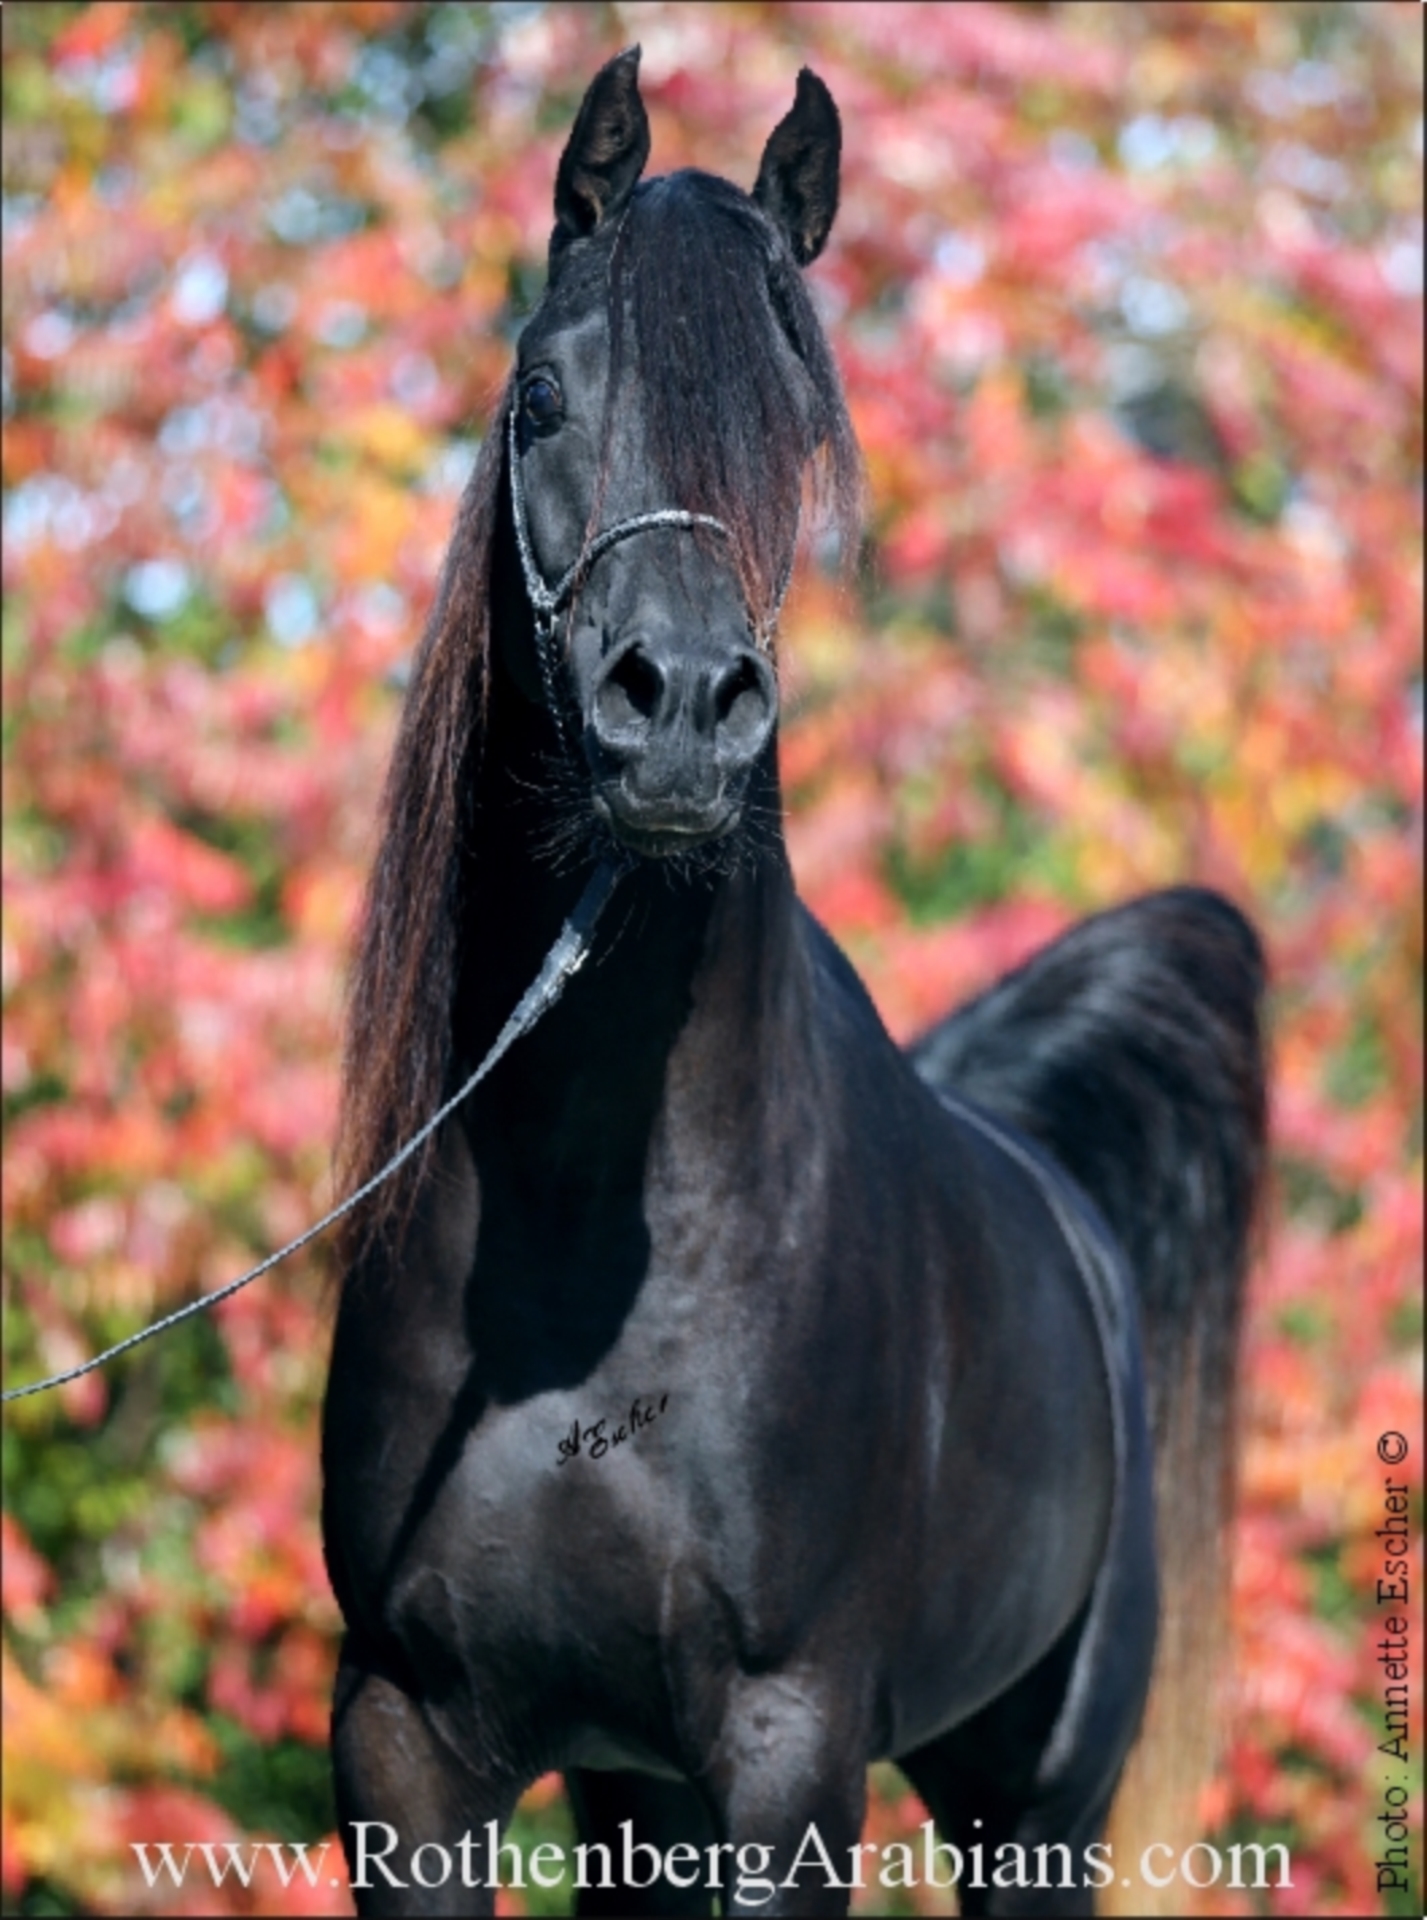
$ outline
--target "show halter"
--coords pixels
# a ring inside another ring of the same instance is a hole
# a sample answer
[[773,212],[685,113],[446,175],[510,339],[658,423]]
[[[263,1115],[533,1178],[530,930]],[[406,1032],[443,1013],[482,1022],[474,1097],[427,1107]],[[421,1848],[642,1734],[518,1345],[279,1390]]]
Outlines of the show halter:
[[[563,739],[565,732],[565,707],[559,692],[559,664],[554,646],[557,616],[573,597],[575,586],[602,555],[619,542],[640,532],[668,528],[687,530],[705,526],[732,542],[733,536],[725,523],[711,515],[678,508],[662,508],[626,517],[590,539],[553,588],[548,586],[537,562],[530,537],[517,440],[517,407],[512,403],[507,418],[507,457],[516,543],[524,581],[534,617],[535,644],[546,702]],[[749,617],[757,643],[764,650],[770,645],[792,577],[791,555],[770,613],[761,628]]]

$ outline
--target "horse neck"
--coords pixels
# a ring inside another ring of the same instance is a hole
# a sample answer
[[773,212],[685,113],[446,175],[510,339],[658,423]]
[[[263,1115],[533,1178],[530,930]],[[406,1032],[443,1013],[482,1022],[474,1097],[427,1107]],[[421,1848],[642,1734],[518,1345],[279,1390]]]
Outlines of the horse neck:
[[[491,1091],[498,1108],[518,1085],[521,1111],[543,1116],[531,1138],[549,1139],[556,1151],[596,1151],[609,1134],[612,1108],[634,1112],[636,1125],[651,1125],[670,1087],[698,1085],[698,1103],[713,1113],[728,1100],[743,1101],[767,1050],[776,1049],[795,1012],[801,982],[794,892],[780,825],[760,828],[758,851],[739,860],[730,873],[684,878],[662,861],[643,860],[621,880],[596,933],[593,954],[554,1011],[520,1045]],[[559,785],[579,779],[572,759],[562,763],[551,722],[496,669],[480,770],[474,835],[466,866],[463,961],[454,1022],[457,1053],[472,1062],[488,1044],[535,973],[589,876],[590,856],[561,863],[547,849],[558,824]],[[775,754],[755,774],[748,801],[760,822],[781,821]],[[667,1072],[675,1052],[699,1071]],[[590,1140],[572,1144],[587,1125]]]

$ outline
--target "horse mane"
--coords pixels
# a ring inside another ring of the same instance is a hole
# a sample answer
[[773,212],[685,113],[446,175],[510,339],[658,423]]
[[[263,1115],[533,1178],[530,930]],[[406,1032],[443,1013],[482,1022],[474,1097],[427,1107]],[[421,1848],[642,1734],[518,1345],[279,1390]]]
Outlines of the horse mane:
[[[620,224],[608,268],[612,362],[605,438],[620,407],[637,399],[659,499],[719,519],[728,527],[749,606],[760,625],[771,614],[798,536],[805,473],[811,482],[812,520],[835,531],[845,568],[857,559],[863,504],[862,464],[835,363],[794,257],[780,229],[742,191],[716,176],[688,168],[640,185]],[[779,352],[780,331],[812,381],[815,401],[809,430],[789,391],[786,355]],[[766,308],[756,295],[760,278],[769,298]]]
[[[501,433],[488,433],[463,494],[432,606],[414,662],[382,799],[380,844],[366,893],[348,992],[335,1175],[343,1195],[363,1185],[428,1119],[441,1099],[449,1071],[451,1010],[458,965],[462,861],[474,796],[474,768],[488,686],[492,567],[505,466]],[[342,1223],[341,1252],[349,1266],[374,1239],[406,1224],[428,1152],[417,1155]],[[513,380],[507,384],[492,418],[503,421],[511,401]]]
[[[724,522],[751,612],[760,623],[771,614],[798,534],[805,475],[810,478],[813,517],[836,531],[845,569],[857,559],[862,509],[862,464],[833,358],[785,238],[744,193],[714,176],[689,170],[643,183],[624,215],[607,256],[611,375],[591,532],[600,514],[618,405],[637,400],[660,498]],[[505,477],[504,421],[513,400],[513,377],[499,402],[463,499],[409,684],[384,792],[380,844],[369,882],[349,987],[336,1163],[339,1192],[351,1193],[371,1179],[452,1091],[452,1022],[465,903],[463,850],[472,843],[476,759],[485,716],[496,543]],[[377,1243],[392,1244],[405,1228],[435,1147],[430,1141],[345,1221],[340,1251],[347,1272]],[[811,379],[815,396],[811,440],[790,390],[780,328]],[[769,295],[766,308],[755,293],[759,273]]]

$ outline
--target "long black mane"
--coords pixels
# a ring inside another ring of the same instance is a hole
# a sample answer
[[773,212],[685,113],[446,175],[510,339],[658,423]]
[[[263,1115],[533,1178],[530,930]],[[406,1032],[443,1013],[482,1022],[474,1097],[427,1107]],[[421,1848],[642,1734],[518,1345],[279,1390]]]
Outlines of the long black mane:
[[[845,567],[857,558],[863,495],[862,468],[835,361],[784,235],[741,190],[708,173],[688,169],[639,186],[612,240],[569,251],[551,278],[594,273],[605,277],[611,360],[604,454],[590,531],[600,512],[614,423],[621,405],[638,404],[659,498],[720,519],[728,527],[749,608],[758,621],[770,614],[801,530],[834,532]],[[336,1178],[343,1193],[364,1184],[419,1128],[451,1088],[451,1011],[459,970],[461,934],[471,912],[469,852],[477,836],[475,767],[489,708],[490,650],[498,546],[509,535],[504,427],[514,382],[501,395],[465,493],[407,693],[382,805],[380,847],[369,882],[349,992]],[[430,1163],[430,1152],[416,1156],[348,1219],[343,1253],[349,1273],[361,1248],[400,1229]],[[814,389],[812,444],[789,392],[790,349]]]

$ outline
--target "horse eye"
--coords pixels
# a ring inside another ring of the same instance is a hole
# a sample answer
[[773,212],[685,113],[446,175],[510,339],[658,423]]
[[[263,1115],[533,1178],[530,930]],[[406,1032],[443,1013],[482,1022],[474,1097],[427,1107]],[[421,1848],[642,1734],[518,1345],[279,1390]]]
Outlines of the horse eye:
[[524,413],[533,425],[540,427],[551,425],[560,417],[562,410],[562,399],[559,389],[550,378],[537,375],[526,384],[522,392],[522,405]]

